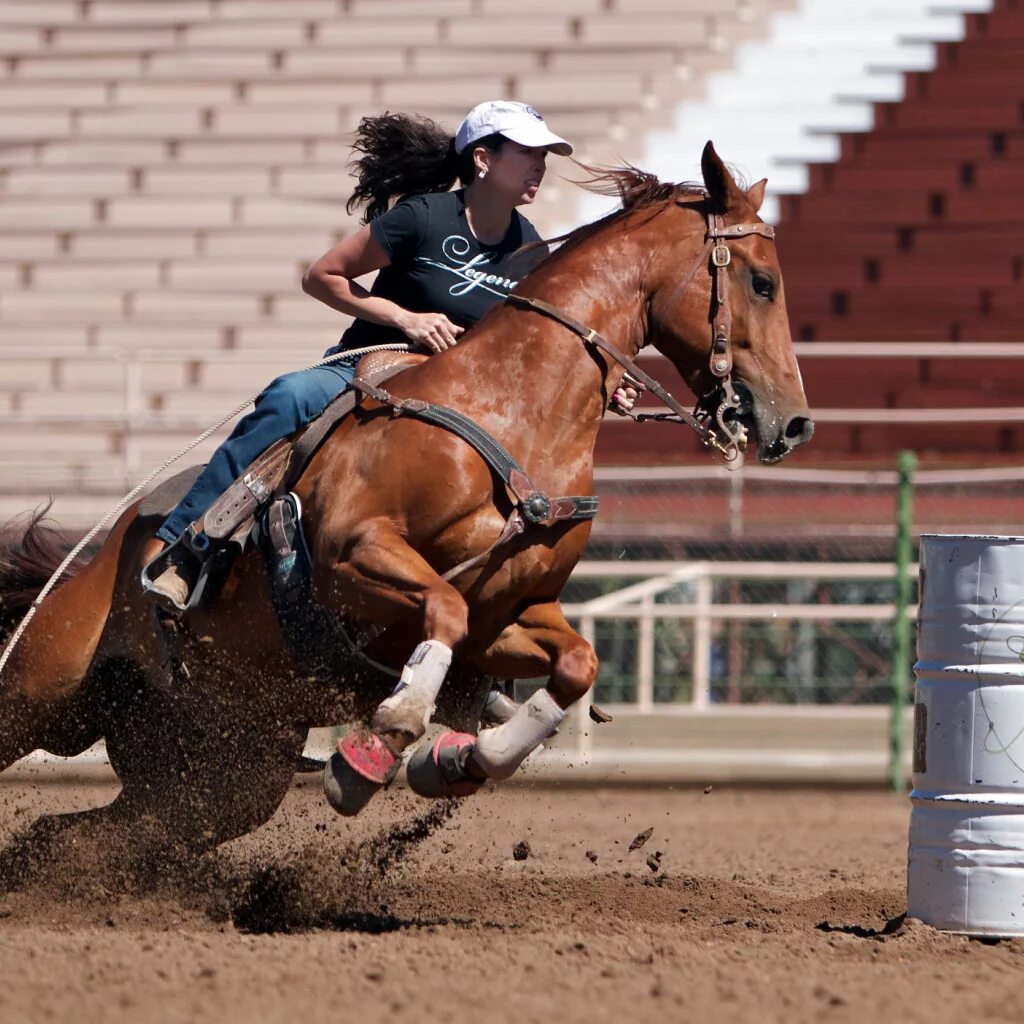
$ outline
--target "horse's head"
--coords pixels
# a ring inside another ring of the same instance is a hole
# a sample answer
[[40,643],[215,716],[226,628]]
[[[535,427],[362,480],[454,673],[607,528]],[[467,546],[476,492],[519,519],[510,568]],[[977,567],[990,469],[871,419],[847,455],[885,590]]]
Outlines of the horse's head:
[[771,230],[757,215],[765,194],[764,180],[743,191],[709,142],[702,155],[702,169],[707,196],[681,190],[664,215],[651,220],[650,227],[661,237],[651,246],[649,340],[673,363],[698,399],[699,410],[718,434],[742,435],[742,428],[756,436],[758,459],[774,463],[812,437],[813,426],[791,340],[781,271]]

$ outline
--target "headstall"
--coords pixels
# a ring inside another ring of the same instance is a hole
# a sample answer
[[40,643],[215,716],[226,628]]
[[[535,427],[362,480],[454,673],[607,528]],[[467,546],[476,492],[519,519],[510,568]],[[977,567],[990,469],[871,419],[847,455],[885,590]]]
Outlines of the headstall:
[[691,427],[698,435],[704,445],[718,450],[727,462],[738,462],[747,442],[747,430],[733,413],[740,407],[742,400],[732,381],[733,357],[731,343],[732,317],[728,299],[728,268],[731,262],[730,240],[755,234],[774,241],[774,227],[759,221],[726,225],[721,214],[709,213],[704,245],[689,272],[673,290],[670,302],[690,283],[702,267],[708,267],[712,279],[711,340],[709,371],[718,382],[721,397],[713,412],[708,411],[701,398],[692,412],[688,411],[661,385],[596,331],[543,300],[511,293],[505,300],[512,305],[534,310],[555,320],[576,334],[586,343],[594,345],[623,367],[633,381],[649,391],[672,411],[667,414],[628,414],[638,421],[653,420],[681,422]]

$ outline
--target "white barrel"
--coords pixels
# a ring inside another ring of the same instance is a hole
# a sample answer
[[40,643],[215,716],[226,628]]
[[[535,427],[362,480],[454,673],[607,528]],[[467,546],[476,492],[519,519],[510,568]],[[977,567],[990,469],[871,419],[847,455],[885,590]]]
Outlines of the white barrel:
[[942,929],[993,936],[1024,936],[1024,554],[1024,538],[981,536],[923,535],[916,671],[912,808],[908,852],[908,915]]

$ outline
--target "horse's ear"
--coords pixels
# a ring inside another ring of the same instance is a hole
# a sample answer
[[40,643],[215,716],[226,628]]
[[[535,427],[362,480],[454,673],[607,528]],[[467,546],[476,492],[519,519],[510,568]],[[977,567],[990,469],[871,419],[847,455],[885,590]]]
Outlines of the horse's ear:
[[749,188],[746,192],[746,197],[756,213],[759,210],[763,203],[766,194],[767,178],[763,178]]
[[710,204],[713,212],[724,213],[745,199],[745,194],[740,190],[728,169],[715,150],[713,143],[709,140],[706,144],[702,153],[701,164],[704,182],[709,194]]

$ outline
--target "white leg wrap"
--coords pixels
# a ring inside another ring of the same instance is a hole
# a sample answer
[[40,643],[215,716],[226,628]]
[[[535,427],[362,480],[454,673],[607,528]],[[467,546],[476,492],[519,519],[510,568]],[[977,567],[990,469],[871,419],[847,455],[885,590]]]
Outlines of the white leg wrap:
[[538,691],[522,704],[511,719],[502,725],[481,731],[471,756],[476,765],[490,778],[500,780],[509,778],[532,751],[554,733],[566,716],[566,712],[559,707],[546,689]]
[[436,699],[452,660],[452,651],[447,645],[435,640],[427,640],[418,645],[404,667],[400,680],[392,694],[378,706],[371,723],[372,728],[379,732],[404,731],[417,740],[424,732],[433,712]]

